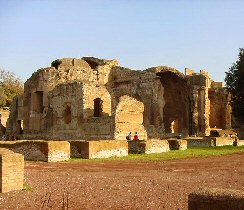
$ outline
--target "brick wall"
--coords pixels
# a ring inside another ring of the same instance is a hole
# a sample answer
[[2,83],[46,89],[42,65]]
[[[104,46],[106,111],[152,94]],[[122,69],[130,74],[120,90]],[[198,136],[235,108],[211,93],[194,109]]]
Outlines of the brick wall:
[[68,160],[70,157],[70,146],[69,142],[65,141],[50,141],[32,140],[34,141],[28,140],[24,140],[22,141],[8,141],[0,142],[0,147],[3,148],[7,148],[13,151],[24,155],[25,160],[45,161],[50,162],[55,162]]
[[152,139],[151,140],[145,141],[128,141],[129,153],[137,153],[141,154],[146,153],[144,154],[158,153],[165,152],[169,151],[169,145],[168,141],[164,140],[160,140]]
[[215,142],[215,146],[222,146],[229,145],[233,145],[233,143],[235,139],[234,139],[230,137],[215,137],[217,138],[213,138],[214,142]]
[[188,147],[206,147],[215,146],[215,143],[213,139],[208,137],[190,137],[186,139],[187,141]]
[[128,154],[128,145],[127,141],[119,140],[102,140],[100,141],[80,141],[81,146],[80,147],[80,153],[82,158],[103,158],[116,157],[127,156]]
[[187,148],[187,141],[185,140],[175,139],[172,139],[168,140],[168,141],[170,149],[171,150],[186,150]]
[[24,159],[23,155],[15,153],[11,151],[6,149],[0,148],[0,192],[2,193],[11,191],[16,190],[22,190],[23,188],[24,174]]

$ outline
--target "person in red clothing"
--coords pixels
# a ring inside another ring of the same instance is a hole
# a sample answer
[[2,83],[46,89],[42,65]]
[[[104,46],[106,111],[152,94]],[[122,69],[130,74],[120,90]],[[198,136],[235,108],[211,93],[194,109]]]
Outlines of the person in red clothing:
[[137,132],[136,132],[133,139],[134,141],[138,141],[139,140],[139,136]]

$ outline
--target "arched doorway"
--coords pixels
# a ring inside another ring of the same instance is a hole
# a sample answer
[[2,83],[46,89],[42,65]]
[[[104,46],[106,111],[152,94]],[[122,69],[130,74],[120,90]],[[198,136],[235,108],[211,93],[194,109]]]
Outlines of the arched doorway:
[[126,135],[131,131],[133,136],[135,132],[139,132],[139,139],[147,139],[147,133],[143,125],[143,121],[144,105],[143,103],[131,97],[127,96],[124,96],[120,97],[119,102],[116,108],[115,121],[115,139],[119,139],[124,140],[126,139]]
[[190,103],[189,98],[190,90],[187,84],[186,79],[182,73],[175,70],[163,70],[157,74],[160,78],[161,83],[164,88],[164,93],[163,98],[164,96],[165,104],[163,110],[163,120],[165,129],[165,133],[182,133],[186,135],[190,134],[190,124],[189,126],[190,118],[189,120],[190,113]]

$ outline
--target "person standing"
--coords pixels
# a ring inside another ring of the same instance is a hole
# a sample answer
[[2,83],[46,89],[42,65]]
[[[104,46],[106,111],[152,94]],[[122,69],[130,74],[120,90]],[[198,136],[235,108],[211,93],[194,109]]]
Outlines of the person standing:
[[138,141],[139,140],[139,136],[137,132],[136,131],[133,139],[134,141]]
[[129,132],[129,133],[126,138],[128,140],[132,140],[132,132]]

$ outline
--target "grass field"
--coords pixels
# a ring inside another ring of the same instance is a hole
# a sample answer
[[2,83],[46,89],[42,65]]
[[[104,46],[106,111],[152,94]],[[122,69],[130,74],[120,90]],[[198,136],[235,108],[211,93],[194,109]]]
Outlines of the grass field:
[[72,161],[89,161],[120,160],[130,160],[151,161],[155,161],[168,160],[177,159],[190,158],[205,157],[218,156],[231,154],[238,153],[244,153],[244,146],[237,146],[239,147],[233,146],[222,146],[220,147],[195,147],[189,148],[186,150],[181,151],[177,150],[172,150],[168,152],[151,154],[129,154],[128,156],[122,157],[115,157],[104,159],[84,159],[76,158],[70,160]]

